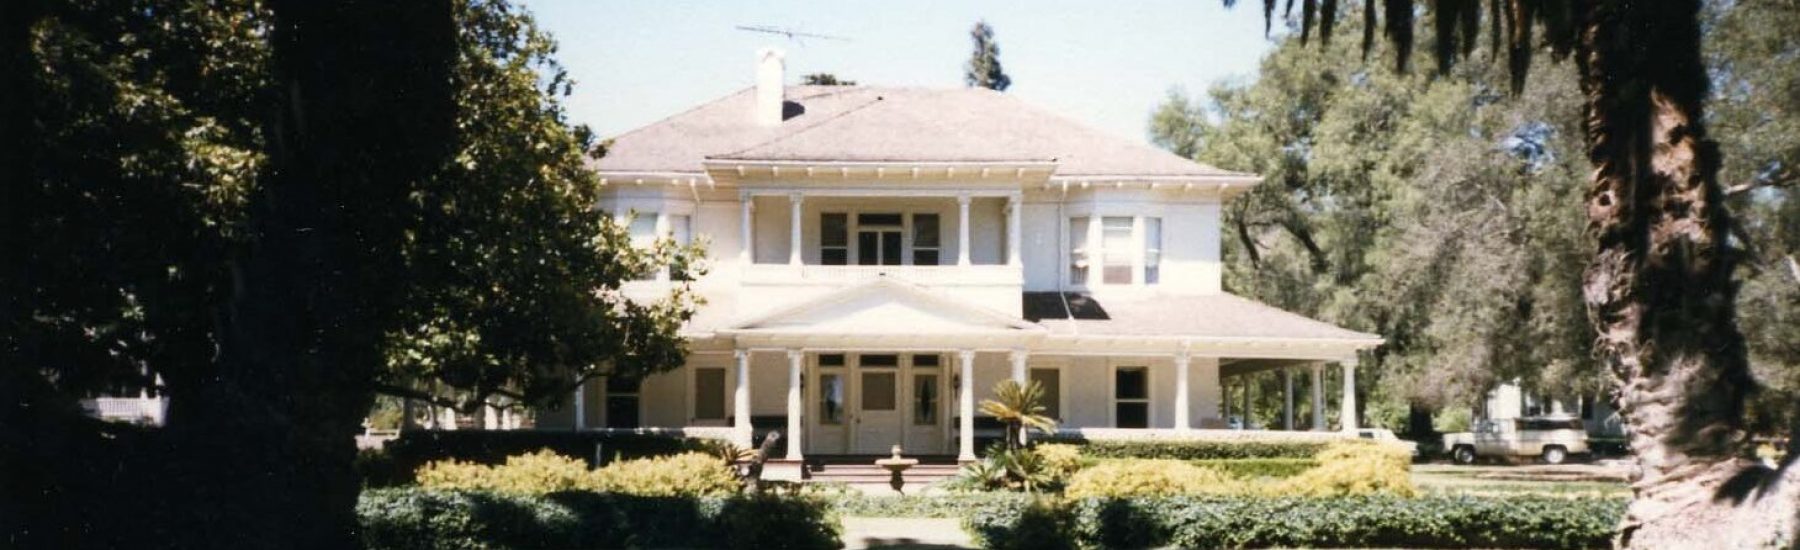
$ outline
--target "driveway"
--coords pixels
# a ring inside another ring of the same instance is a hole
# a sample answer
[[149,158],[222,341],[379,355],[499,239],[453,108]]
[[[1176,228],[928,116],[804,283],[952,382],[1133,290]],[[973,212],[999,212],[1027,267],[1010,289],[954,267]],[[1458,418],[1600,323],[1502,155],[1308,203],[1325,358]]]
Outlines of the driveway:
[[842,522],[844,530],[842,539],[846,549],[857,550],[868,548],[949,549],[975,548],[974,544],[962,529],[958,519],[843,517]]

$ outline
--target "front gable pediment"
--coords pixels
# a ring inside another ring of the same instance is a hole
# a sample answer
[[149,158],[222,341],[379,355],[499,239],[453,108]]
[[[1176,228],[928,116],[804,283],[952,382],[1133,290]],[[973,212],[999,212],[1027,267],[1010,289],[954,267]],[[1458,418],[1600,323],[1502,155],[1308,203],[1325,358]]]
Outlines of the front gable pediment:
[[1018,318],[953,300],[916,285],[884,278],[837,291],[826,296],[735,323],[724,332],[753,333],[791,333],[857,335],[905,335],[1043,332],[1043,327]]

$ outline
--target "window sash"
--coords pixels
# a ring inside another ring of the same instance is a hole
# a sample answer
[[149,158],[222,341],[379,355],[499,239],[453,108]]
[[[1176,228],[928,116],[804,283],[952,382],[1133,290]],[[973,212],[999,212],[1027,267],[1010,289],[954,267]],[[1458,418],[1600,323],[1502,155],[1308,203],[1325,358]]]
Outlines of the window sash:
[[1087,283],[1089,268],[1091,261],[1088,239],[1089,235],[1090,217],[1074,217],[1069,220],[1070,261],[1069,270],[1070,283],[1074,285],[1083,285]]
[[1148,285],[1160,283],[1160,266],[1162,250],[1162,219],[1157,217],[1145,217],[1144,222],[1144,283]]

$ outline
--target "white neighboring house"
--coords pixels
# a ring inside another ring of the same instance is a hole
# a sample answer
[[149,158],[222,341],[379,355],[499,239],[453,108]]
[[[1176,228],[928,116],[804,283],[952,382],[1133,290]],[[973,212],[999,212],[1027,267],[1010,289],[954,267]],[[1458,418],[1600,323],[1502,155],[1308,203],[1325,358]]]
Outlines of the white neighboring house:
[[1494,420],[1539,416],[1559,416],[1580,417],[1588,434],[1594,437],[1622,437],[1626,434],[1623,419],[1607,400],[1590,395],[1557,398],[1535,394],[1524,389],[1518,383],[1504,383],[1489,392],[1482,411],[1477,411],[1477,417]]
[[[1324,395],[1322,370],[1329,364],[1343,371],[1341,427],[1356,427],[1353,384],[1358,354],[1382,344],[1382,339],[1297,315],[1221,291],[1221,206],[1260,182],[1258,175],[1221,171],[1133,141],[1114,138],[990,89],[786,86],[781,52],[759,51],[755,86],[618,136],[596,165],[604,190],[604,207],[646,242],[659,235],[708,241],[710,273],[691,284],[708,302],[683,330],[692,351],[686,366],[638,381],[595,379],[579,389],[573,406],[538,412],[536,426],[582,429],[660,428],[749,445],[753,430],[777,429],[787,436],[785,457],[884,454],[896,443],[909,453],[974,459],[976,432],[994,433],[993,419],[976,419],[975,404],[1003,379],[1040,380],[1046,387],[1049,412],[1068,431],[1091,437],[1178,437],[1223,428],[1222,378],[1280,368],[1310,373],[1316,399]],[[625,289],[631,296],[653,296],[672,284],[667,271]],[[1315,403],[1311,427],[1324,431],[1323,406]]]

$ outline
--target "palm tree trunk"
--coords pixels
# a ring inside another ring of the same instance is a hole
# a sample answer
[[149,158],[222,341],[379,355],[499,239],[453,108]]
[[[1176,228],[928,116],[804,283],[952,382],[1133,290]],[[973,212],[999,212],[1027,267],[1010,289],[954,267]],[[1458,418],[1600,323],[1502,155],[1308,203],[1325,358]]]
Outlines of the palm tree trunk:
[[1619,410],[1631,427],[1630,444],[1641,465],[1632,482],[1634,494],[1618,540],[1620,546],[1697,547],[1792,545],[1795,503],[1790,484],[1746,458],[1743,403],[1756,386],[1749,373],[1744,341],[1735,324],[1734,254],[1727,242],[1730,220],[1717,179],[1719,154],[1703,128],[1703,103],[1708,83],[1700,55],[1699,0],[1660,0],[1656,2],[1600,1],[1587,3],[1580,56],[1590,160],[1596,168],[1586,204],[1597,252],[1583,279],[1584,297],[1598,335],[1597,347],[1617,381]]

